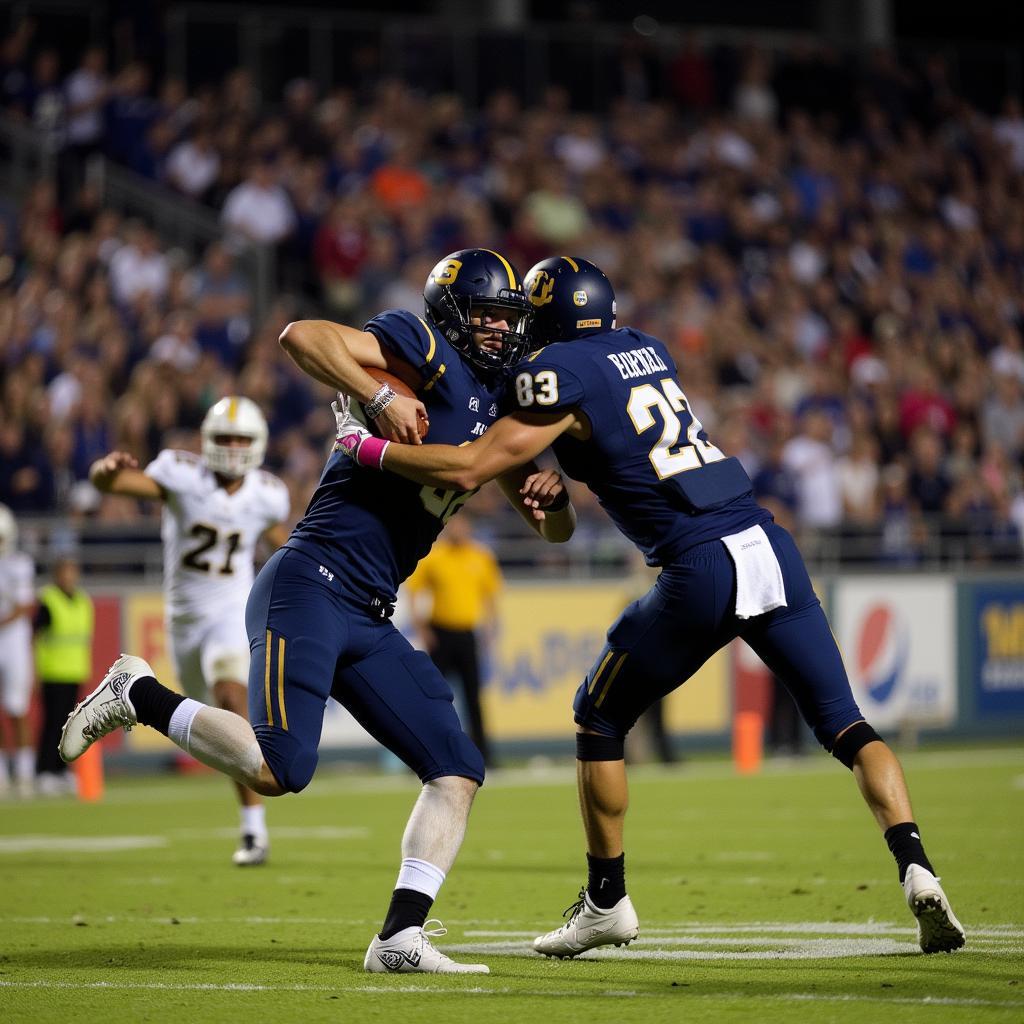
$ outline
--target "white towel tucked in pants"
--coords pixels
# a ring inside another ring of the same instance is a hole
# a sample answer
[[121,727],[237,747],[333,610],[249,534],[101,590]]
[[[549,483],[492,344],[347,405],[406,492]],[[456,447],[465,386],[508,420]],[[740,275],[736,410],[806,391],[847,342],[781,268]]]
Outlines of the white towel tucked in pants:
[[777,557],[766,534],[759,524],[739,533],[721,538],[735,565],[737,584],[735,613],[738,618],[745,620],[787,605],[783,575]]

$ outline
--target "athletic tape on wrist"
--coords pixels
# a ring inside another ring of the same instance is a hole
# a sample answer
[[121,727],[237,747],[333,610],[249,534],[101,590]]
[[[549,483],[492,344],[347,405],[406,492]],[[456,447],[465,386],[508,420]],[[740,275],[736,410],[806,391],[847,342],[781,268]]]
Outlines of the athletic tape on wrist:
[[397,396],[395,391],[387,384],[383,384],[378,390],[364,406],[366,418],[376,420],[384,410]]

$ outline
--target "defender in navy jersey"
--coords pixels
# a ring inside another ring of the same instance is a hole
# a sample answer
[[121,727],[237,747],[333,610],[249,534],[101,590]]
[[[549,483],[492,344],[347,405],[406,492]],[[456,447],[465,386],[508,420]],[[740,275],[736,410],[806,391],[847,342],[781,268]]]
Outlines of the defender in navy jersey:
[[[470,489],[551,447],[566,474],[588,485],[620,530],[662,571],[650,593],[628,607],[608,632],[607,641],[575,697],[580,796],[588,847],[589,881],[568,923],[535,940],[534,947],[544,954],[569,958],[597,945],[629,943],[638,933],[638,921],[624,883],[623,829],[627,800],[623,737],[650,704],[682,684],[716,651],[739,635],[786,684],[820,743],[851,770],[896,859],[907,902],[917,919],[923,952],[960,948],[965,938],[924,852],[900,764],[857,708],[836,643],[793,540],[752,497],[751,483],[739,462],[715,446],[690,407],[668,350],[656,339],[630,328],[615,329],[614,291],[604,273],[585,260],[559,256],[535,265],[524,284],[535,306],[534,334],[544,346],[517,366],[513,376],[515,413],[501,419],[484,437],[460,448],[390,444],[365,437],[356,423],[342,429],[346,451],[358,461],[381,466],[424,484]],[[522,489],[528,501],[557,508],[546,482],[531,478]]]
[[[422,486],[397,477],[368,472],[338,450],[331,456],[305,514],[291,536],[262,569],[249,596],[245,617],[251,651],[249,723],[169,692],[156,681],[146,661],[123,656],[67,724],[61,752],[71,761],[110,729],[139,722],[156,727],[196,757],[267,796],[303,790],[313,775],[326,700],[333,695],[372,735],[418,774],[424,784],[402,839],[402,863],[386,920],[367,950],[363,968],[372,972],[487,973],[485,965],[456,963],[433,947],[423,924],[461,844],[473,798],[485,775],[482,756],[458,723],[450,687],[427,655],[414,649],[389,621],[398,587],[474,489]],[[280,342],[300,367],[316,379],[364,403],[366,417],[384,438],[418,443],[420,422],[428,419],[431,438],[456,446],[484,434],[499,415],[503,373],[527,352],[526,326],[532,312],[514,268],[500,254],[475,248],[451,254],[436,265],[426,283],[424,316],[392,310],[373,318],[363,330],[318,320],[289,324]],[[519,492],[536,467],[512,467],[500,483],[528,523],[546,540],[563,541],[571,535],[575,519],[555,473],[542,473],[545,489],[565,507],[551,517],[526,506]],[[417,398],[404,397],[379,384],[365,369],[395,367],[396,359],[418,374]]]

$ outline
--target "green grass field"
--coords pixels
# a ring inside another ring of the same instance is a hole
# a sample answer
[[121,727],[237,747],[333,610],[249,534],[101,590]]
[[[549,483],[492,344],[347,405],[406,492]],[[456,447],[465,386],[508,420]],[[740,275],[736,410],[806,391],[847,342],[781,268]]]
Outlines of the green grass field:
[[967,948],[952,955],[920,955],[892,861],[847,772],[820,754],[794,765],[770,765],[756,778],[736,778],[725,761],[692,761],[673,771],[633,769],[626,877],[641,920],[641,937],[632,946],[573,961],[547,961],[530,951],[530,937],[555,925],[585,876],[571,767],[498,773],[478,797],[464,850],[434,909],[450,930],[440,947],[490,964],[487,978],[364,975],[361,958],[381,919],[397,870],[399,836],[417,789],[410,779],[323,771],[307,792],[270,804],[274,861],[262,869],[239,870],[230,865],[236,815],[225,782],[213,776],[109,781],[105,801],[92,807],[67,800],[4,804],[0,811],[0,1021],[474,1021],[824,1021],[876,1021],[890,1009],[898,1021],[1023,1021],[1024,1007],[1024,749],[919,752],[904,759],[926,845],[968,934]]

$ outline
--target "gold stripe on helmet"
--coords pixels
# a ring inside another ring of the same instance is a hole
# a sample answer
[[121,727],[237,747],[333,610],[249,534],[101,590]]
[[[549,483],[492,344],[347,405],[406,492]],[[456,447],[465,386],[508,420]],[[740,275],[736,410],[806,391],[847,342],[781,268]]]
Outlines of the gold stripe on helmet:
[[492,250],[483,249],[482,251],[487,252],[499,259],[507,272],[509,280],[509,287],[514,290],[518,289],[519,285],[517,284],[513,270],[507,259],[500,254]]

